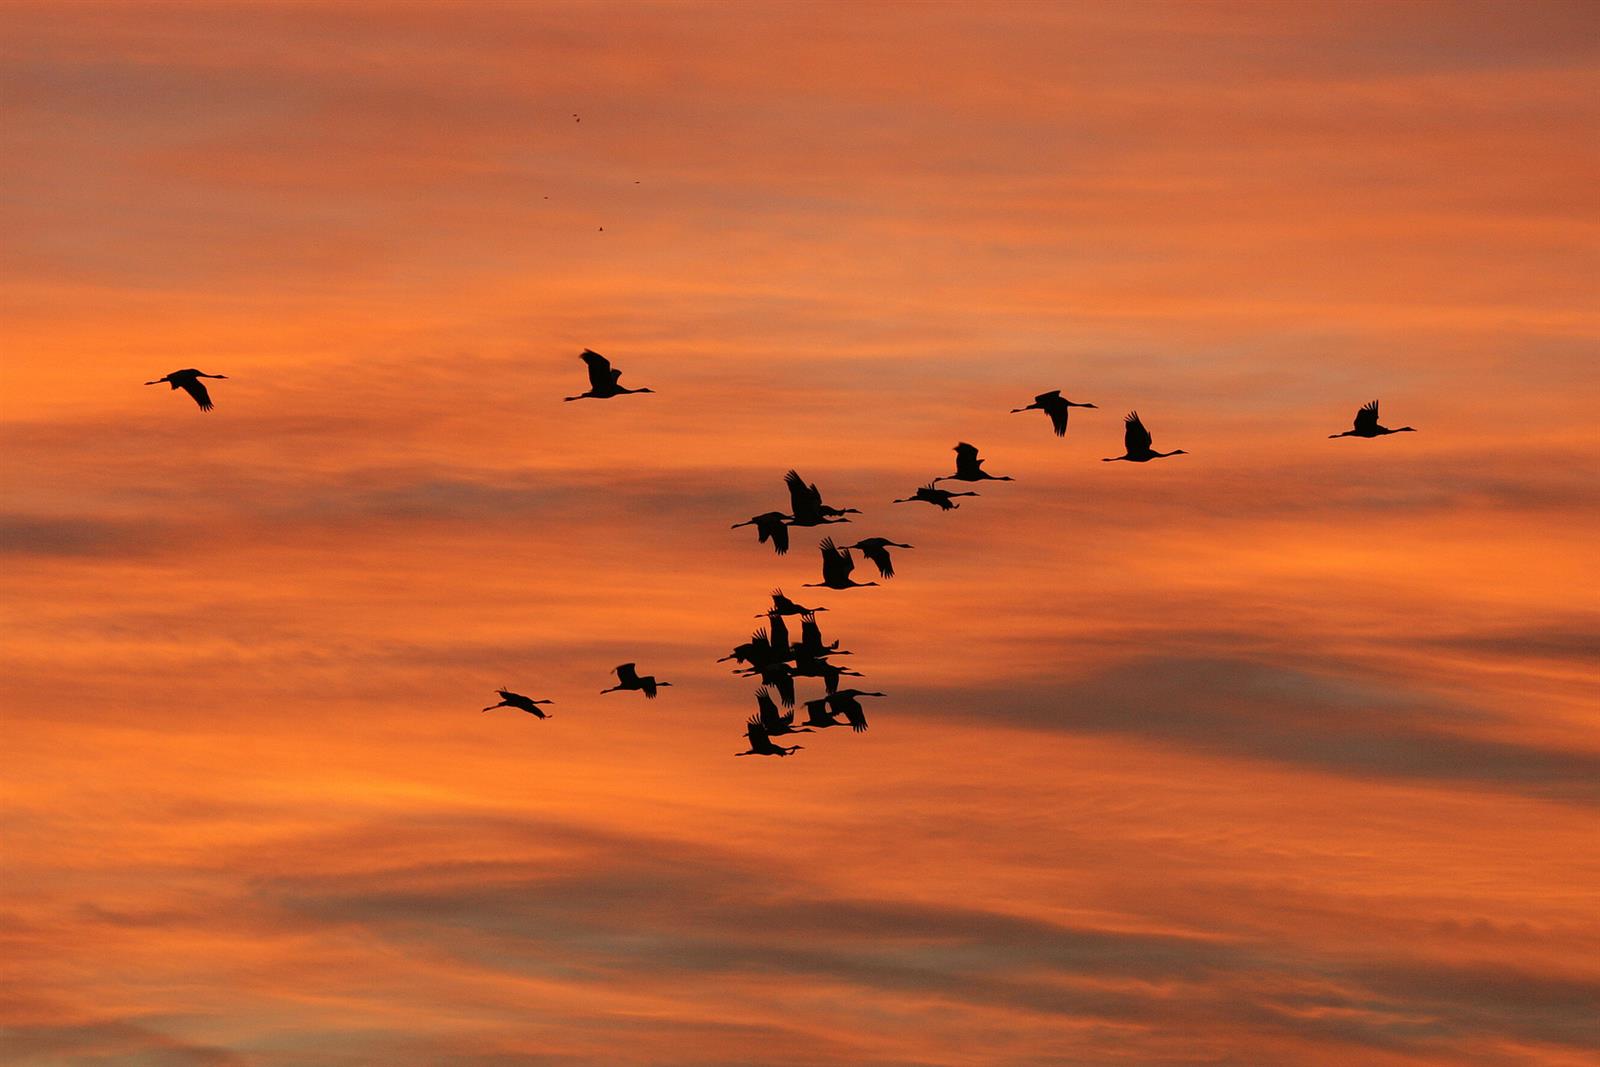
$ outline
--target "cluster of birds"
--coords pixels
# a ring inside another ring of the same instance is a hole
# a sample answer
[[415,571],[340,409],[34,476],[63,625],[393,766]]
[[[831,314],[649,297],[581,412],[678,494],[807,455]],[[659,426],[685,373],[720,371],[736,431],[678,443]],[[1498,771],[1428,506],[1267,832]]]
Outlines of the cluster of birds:
[[[887,694],[840,687],[841,678],[864,675],[831,662],[831,657],[853,654],[823,640],[815,614],[828,608],[800,606],[775,588],[771,608],[762,613],[768,624],[717,662],[738,661],[734,674],[761,680],[755,695],[758,711],[745,722],[749,748],[735,755],[789,756],[803,746],[778,744],[773,738],[847,725],[859,733],[868,727],[861,699]],[[785,555],[790,547],[790,530],[848,523],[861,510],[827,505],[816,485],[792,469],[785,474],[790,511],[766,511],[731,527],[754,526],[761,544],[770,543],[776,555]],[[915,546],[876,536],[841,545],[828,535],[819,541],[823,580],[806,586],[839,590],[877,586],[877,581],[859,582],[852,578],[856,564],[851,551],[860,551],[885,581],[896,576],[890,548],[904,550]],[[955,498],[979,496],[977,492],[940,489],[939,482],[1014,481],[1013,477],[988,473],[976,447],[963,441],[955,445],[955,473],[937,477],[897,503],[924,502],[948,512],[960,507]],[[586,349],[579,356],[586,366],[590,389],[563,400],[600,399],[654,392],[650,389],[621,386],[621,372],[599,353]],[[1185,450],[1155,451],[1152,436],[1135,410],[1124,417],[1124,454],[1103,461],[1143,462],[1187,454]],[[1072,407],[1094,409],[1097,405],[1070,401],[1054,390],[1036,395],[1032,403],[1011,412],[1044,411],[1056,437],[1065,436]],[[227,379],[192,368],[174,371],[145,385],[168,383],[172,390],[183,389],[204,412],[215,407],[203,379]],[[600,692],[642,692],[649,700],[673,683],[638,673],[632,661],[613,668],[618,683]],[[1351,429],[1328,436],[1371,438],[1415,430],[1410,425],[1393,429],[1380,425],[1377,399],[1358,409]],[[553,700],[532,698],[508,689],[498,689],[499,702],[481,710],[512,708],[545,720]],[[803,702],[808,717],[796,726],[796,679],[821,679],[824,695]],[[800,616],[801,638],[793,642],[785,619]]]

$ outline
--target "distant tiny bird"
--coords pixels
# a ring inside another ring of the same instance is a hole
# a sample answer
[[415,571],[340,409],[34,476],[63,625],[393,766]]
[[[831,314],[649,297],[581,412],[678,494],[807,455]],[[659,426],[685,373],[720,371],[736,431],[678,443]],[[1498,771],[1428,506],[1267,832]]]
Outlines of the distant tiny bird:
[[868,727],[864,710],[859,701],[860,696],[882,697],[887,694],[879,692],[865,692],[853,689],[844,689],[830,694],[827,699],[830,710],[837,714],[843,714],[855,732],[865,731]]
[[863,556],[875,564],[882,578],[891,580],[895,574],[893,563],[888,548],[910,549],[915,546],[898,543],[879,537],[863,539],[845,548],[861,550]]
[[820,492],[814,483],[808,485],[796,470],[792,469],[785,474],[785,482],[791,496],[792,525],[799,527],[810,527],[818,525],[851,521],[843,517],[848,514],[860,514],[859,510],[852,508],[841,509],[824,504]]
[[1374,400],[1359,409],[1354,419],[1354,428],[1339,434],[1328,435],[1330,439],[1344,437],[1360,437],[1369,438],[1402,432],[1418,432],[1412,427],[1408,426],[1392,429],[1379,425],[1379,400]]
[[840,590],[862,587],[877,586],[877,582],[857,583],[849,577],[855,566],[853,558],[848,550],[839,549],[831,538],[824,538],[818,545],[822,560],[823,581],[819,583],[806,583],[807,587],[825,587]]
[[485,712],[503,707],[509,707],[521,710],[533,715],[541,720],[551,716],[542,710],[536,705],[544,705],[553,704],[553,700],[533,699],[504,689],[496,691],[501,698],[500,703],[480,709]]
[[621,395],[654,392],[649,388],[628,389],[619,385],[621,371],[614,369],[606,358],[586,348],[580,357],[587,367],[590,384],[590,389],[584,393],[563,398],[568,402],[585,398],[606,399]]
[[934,505],[945,511],[957,509],[961,506],[953,501],[953,497],[978,496],[977,492],[952,492],[937,488],[935,483],[931,483],[918,489],[912,497],[894,500],[894,503],[923,501]]
[[658,688],[673,685],[665,681],[658,682],[653,676],[639,676],[636,672],[636,664],[629,662],[614,668],[620,684],[601,691],[602,695],[616,691],[642,691],[649,700],[656,697]]
[[764,755],[785,757],[799,750],[802,745],[783,746],[772,742],[757,718],[753,718],[747,725],[746,734],[751,747],[745,752],[736,753],[735,756],[756,755]]
[[759,543],[771,542],[776,555],[785,555],[789,548],[789,532],[786,524],[787,516],[778,512],[767,512],[740,523],[733,524],[729,529],[735,529],[753,524],[757,530]]
[[952,448],[956,455],[956,473],[936,478],[935,483],[942,480],[960,480],[970,482],[986,480],[995,480],[1010,481],[1015,479],[1009,476],[997,476],[990,474],[982,469],[983,460],[979,459],[978,448],[962,441]]
[[1063,437],[1067,429],[1069,413],[1072,407],[1097,408],[1094,403],[1077,403],[1063,398],[1059,389],[1037,395],[1032,403],[1023,408],[1012,409],[1012,413],[1019,413],[1031,410],[1042,410],[1049,416],[1056,436]]
[[757,614],[756,619],[774,613],[781,616],[800,615],[828,610],[826,607],[809,608],[795,602],[789,598],[779,588],[772,591],[773,608],[768,612]]
[[1171,452],[1158,452],[1151,448],[1152,436],[1142,423],[1136,411],[1125,415],[1125,456],[1111,457],[1102,460],[1108,462],[1121,460],[1135,462],[1146,462],[1152,459],[1188,454],[1185,450],[1175,450]]
[[199,378],[226,379],[225,375],[207,374],[196,369],[190,368],[172,372],[156,380],[143,383],[149,385],[167,382],[173,390],[181,388],[193,398],[202,411],[211,411],[214,406],[206,387]]

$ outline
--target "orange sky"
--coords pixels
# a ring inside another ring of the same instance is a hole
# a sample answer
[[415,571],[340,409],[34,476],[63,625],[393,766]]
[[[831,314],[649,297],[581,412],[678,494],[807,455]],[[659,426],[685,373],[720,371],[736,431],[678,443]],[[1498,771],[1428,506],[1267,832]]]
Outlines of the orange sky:
[[[1592,1064],[1600,1054],[1596,531],[1596,11],[1589,3],[1081,4],[1041,5],[8,5],[1,11],[4,614],[4,1060],[25,1065],[976,1064]],[[713,661],[748,634],[770,588],[818,580],[812,532],[780,559],[728,524],[786,504],[780,477],[792,465],[861,515],[846,531],[912,542],[884,587],[815,596],[878,700],[867,734],[810,736],[794,759],[735,759],[753,686]],[[958,439],[1016,478],[949,514],[888,502],[948,469]],[[656,395],[574,404],[587,345]],[[1088,402],[1063,441],[1011,409],[1054,387]],[[145,380],[190,365],[222,375],[212,414]],[[1109,465],[1130,407],[1178,459]],[[675,683],[658,701],[597,693],[624,659]],[[1413,436],[1329,442],[1373,396]],[[476,713],[499,685],[557,700],[552,720]]]

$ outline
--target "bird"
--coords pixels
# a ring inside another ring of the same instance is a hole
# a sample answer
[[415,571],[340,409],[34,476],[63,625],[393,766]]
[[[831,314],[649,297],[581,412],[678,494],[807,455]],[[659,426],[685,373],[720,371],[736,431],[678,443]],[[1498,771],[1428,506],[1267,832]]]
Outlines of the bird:
[[630,389],[620,386],[619,382],[621,371],[613,369],[608,359],[589,349],[585,349],[580,357],[587,367],[590,384],[590,389],[584,393],[563,398],[568,402],[585,398],[606,399],[625,394],[652,393],[653,389],[645,388]]
[[[865,677],[862,673],[834,665],[823,658],[802,655],[797,657],[794,666],[787,668],[786,672],[792,686],[792,679],[803,677],[813,677],[823,679],[826,693],[832,694],[837,690],[840,678],[846,675],[853,677]],[[791,700],[786,706],[792,706]]]
[[762,685],[774,690],[785,707],[793,707],[796,697],[793,671],[782,660],[777,660],[753,665],[741,673],[748,677],[760,677]]
[[825,538],[818,544],[822,559],[823,581],[819,583],[805,583],[807,587],[815,587],[819,586],[841,590],[860,587],[877,586],[877,582],[858,583],[849,578],[855,566],[853,558],[848,550],[838,549],[831,538]]
[[813,732],[809,729],[793,727],[795,712],[780,713],[765,687],[755,691],[759,712],[750,721],[759,723],[769,737],[801,732]]
[[1354,418],[1353,429],[1341,433],[1329,435],[1330,439],[1345,437],[1358,437],[1371,438],[1401,432],[1416,432],[1414,428],[1409,426],[1392,429],[1379,425],[1379,400],[1374,400],[1359,409]]
[[970,482],[986,480],[1014,481],[1011,476],[995,476],[981,469],[984,461],[978,457],[978,448],[962,441],[952,448],[957,457],[955,474],[935,478],[935,484],[941,480],[960,480]]
[[800,641],[792,646],[792,652],[796,657],[821,658],[832,655],[852,655],[850,651],[841,651],[838,647],[840,642],[836,640],[830,644],[824,644],[814,613],[806,613],[801,616],[802,620],[802,635]]
[[629,662],[614,668],[620,684],[601,691],[602,695],[616,691],[643,691],[647,699],[655,699],[658,688],[669,686],[673,683],[663,681],[659,682],[652,676],[639,676],[635,671],[636,664]]
[[859,509],[849,508],[840,509],[824,504],[820,492],[814,483],[808,485],[796,470],[790,469],[784,479],[791,497],[792,525],[802,527],[851,521],[843,516],[850,514],[860,514]]
[[957,509],[960,505],[953,502],[953,498],[967,496],[979,496],[977,492],[952,492],[937,488],[936,483],[931,483],[918,489],[911,497],[894,500],[895,503],[922,501],[930,503],[946,511]]
[[828,710],[829,697],[824,697],[804,702],[808,716],[802,725],[812,728],[813,731],[835,726],[847,725],[835,718],[832,712]]
[[808,608],[793,601],[783,594],[781,587],[772,591],[773,608],[766,612],[754,617],[759,618],[776,614],[781,616],[800,615],[828,610],[826,607]]
[[879,692],[865,692],[853,689],[845,689],[830,694],[827,699],[830,710],[836,714],[843,714],[855,732],[865,731],[868,727],[864,710],[858,699],[865,696],[880,697],[887,695]]
[[485,712],[503,707],[509,707],[519,709],[535,716],[541,720],[551,716],[543,711],[536,705],[543,705],[554,704],[552,700],[534,699],[503,689],[495,691],[501,698],[499,703],[480,709]]
[[158,379],[143,384],[152,385],[168,382],[173,390],[182,388],[193,398],[202,411],[211,411],[214,406],[206,387],[199,378],[226,379],[227,375],[208,374],[192,368],[172,372]]
[[718,663],[733,659],[757,669],[772,663],[782,663],[791,658],[787,628],[780,615],[773,613],[769,615],[772,633],[770,637],[766,629],[756,630],[750,641],[736,647],[728,656],[720,658]]
[[1152,438],[1135,411],[1125,415],[1125,456],[1104,458],[1104,462],[1123,460],[1133,462],[1146,462],[1152,459],[1188,454],[1185,450],[1180,449],[1169,452],[1158,452],[1151,448]]
[[1012,409],[1012,413],[1019,413],[1031,410],[1042,410],[1049,415],[1056,436],[1064,437],[1067,427],[1071,407],[1096,408],[1096,404],[1073,402],[1062,397],[1059,389],[1037,395],[1032,403],[1023,408]]
[[786,524],[788,517],[779,512],[767,512],[740,523],[734,524],[729,529],[735,529],[753,524],[758,531],[758,543],[772,542],[775,555],[785,555],[789,548],[789,532]]
[[912,549],[913,545],[897,543],[878,536],[861,540],[844,548],[861,550],[863,556],[875,564],[882,578],[892,579],[895,573],[893,563],[888,548]]
[[736,753],[735,756],[756,755],[787,756],[801,749],[801,745],[784,746],[772,742],[758,719],[753,717],[747,724],[746,734],[751,747],[745,752]]

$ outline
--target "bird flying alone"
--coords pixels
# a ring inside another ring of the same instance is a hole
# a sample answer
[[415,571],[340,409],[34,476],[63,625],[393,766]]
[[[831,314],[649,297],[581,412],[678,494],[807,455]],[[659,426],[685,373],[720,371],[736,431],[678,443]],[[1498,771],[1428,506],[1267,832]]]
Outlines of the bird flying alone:
[[961,442],[951,449],[956,453],[956,472],[951,475],[938,477],[934,480],[935,484],[942,480],[957,480],[972,482],[987,480],[1010,481],[1015,480],[1009,476],[995,476],[982,469],[983,460],[979,458],[978,449],[969,443]]
[[540,719],[550,718],[550,714],[541,710],[537,705],[547,705],[555,702],[544,699],[533,699],[517,693],[502,689],[496,691],[501,699],[499,703],[480,709],[485,712],[503,707],[509,707],[524,711]]
[[875,564],[881,577],[886,580],[894,578],[895,573],[893,562],[888,548],[910,549],[915,546],[898,543],[879,537],[861,539],[853,545],[843,546],[847,549],[861,550],[863,556]]
[[620,665],[613,669],[619,680],[619,685],[601,691],[601,695],[617,691],[642,691],[648,699],[656,699],[658,687],[669,687],[672,683],[664,681],[659,682],[652,676],[641,676],[636,673],[636,664],[631,662]]
[[200,378],[227,379],[225,375],[207,374],[196,369],[190,368],[172,372],[158,379],[143,384],[152,385],[168,382],[172,390],[183,389],[193,398],[202,411],[211,411],[214,406],[206,387]]
[[1104,458],[1105,462],[1117,461],[1146,462],[1152,459],[1188,454],[1185,450],[1180,449],[1169,452],[1159,452],[1152,449],[1152,436],[1142,423],[1137,412],[1130,412],[1125,417],[1125,456]]
[[891,501],[896,503],[920,501],[930,503],[945,511],[957,509],[961,506],[953,501],[955,497],[976,496],[980,494],[971,491],[961,492],[952,492],[937,488],[936,483],[931,482],[927,485],[920,488],[910,497]]
[[1370,438],[1403,432],[1416,432],[1414,428],[1409,426],[1392,429],[1379,425],[1379,400],[1374,400],[1359,409],[1354,418],[1353,429],[1336,434],[1329,435],[1330,439],[1345,437],[1359,437]]
[[850,576],[855,566],[854,560],[849,551],[837,547],[831,538],[825,538],[818,544],[822,559],[823,581],[819,583],[805,583],[809,587],[819,586],[841,590],[860,587],[877,586],[877,582],[856,583]]
[[1031,410],[1042,410],[1049,416],[1055,435],[1063,438],[1067,428],[1069,415],[1071,407],[1096,408],[1096,404],[1073,402],[1062,397],[1059,389],[1048,392],[1037,395],[1032,403],[1023,408],[1012,409],[1012,413],[1020,413]]
[[587,367],[590,384],[590,390],[575,396],[564,397],[565,402],[586,398],[607,399],[621,395],[654,392],[649,388],[632,389],[621,386],[619,381],[621,370],[613,369],[608,359],[591,350],[585,349],[580,357]]

